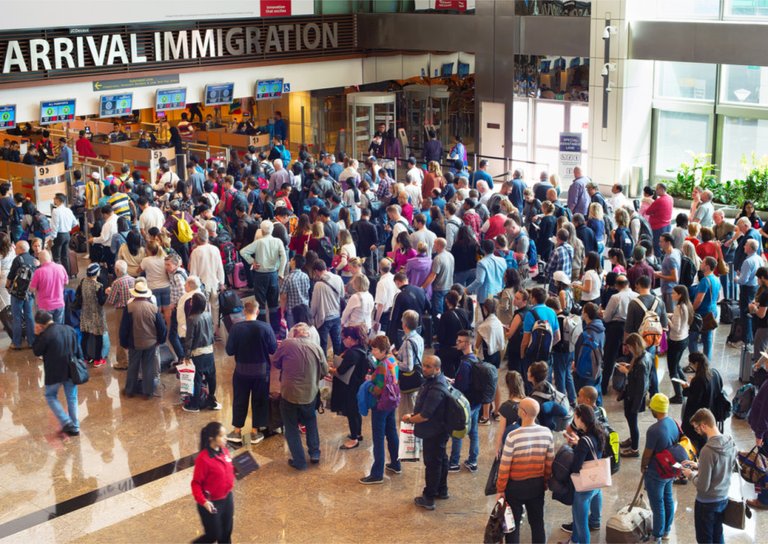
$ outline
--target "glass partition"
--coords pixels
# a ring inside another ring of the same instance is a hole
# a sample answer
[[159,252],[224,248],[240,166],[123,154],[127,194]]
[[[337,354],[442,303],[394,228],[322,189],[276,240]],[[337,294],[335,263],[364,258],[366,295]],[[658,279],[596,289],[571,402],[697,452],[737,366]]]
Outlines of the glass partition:
[[725,117],[723,121],[722,141],[722,150],[720,163],[720,181],[743,179],[752,162],[753,153],[758,159],[768,152],[768,119]]
[[659,177],[668,178],[674,176],[668,171],[678,168],[681,162],[690,160],[691,153],[704,153],[710,150],[712,130],[711,115],[705,114],[657,110],[657,114],[655,134],[655,166],[653,174]]

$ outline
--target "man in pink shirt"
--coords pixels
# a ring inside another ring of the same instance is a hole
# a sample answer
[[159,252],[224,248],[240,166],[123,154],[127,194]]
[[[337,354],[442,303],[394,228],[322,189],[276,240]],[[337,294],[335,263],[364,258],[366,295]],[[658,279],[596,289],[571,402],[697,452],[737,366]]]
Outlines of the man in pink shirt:
[[47,311],[52,315],[55,323],[63,324],[64,314],[64,289],[68,282],[68,274],[63,266],[52,261],[51,253],[47,250],[41,250],[38,255],[40,266],[33,274],[29,288],[36,292],[36,301],[38,309]]
[[648,208],[646,212],[650,226],[653,232],[653,242],[654,252],[657,258],[661,258],[662,253],[659,242],[660,236],[664,233],[670,232],[671,228],[671,220],[673,212],[673,199],[667,193],[667,189],[665,183],[658,183],[656,186],[656,193],[657,197],[654,201]]

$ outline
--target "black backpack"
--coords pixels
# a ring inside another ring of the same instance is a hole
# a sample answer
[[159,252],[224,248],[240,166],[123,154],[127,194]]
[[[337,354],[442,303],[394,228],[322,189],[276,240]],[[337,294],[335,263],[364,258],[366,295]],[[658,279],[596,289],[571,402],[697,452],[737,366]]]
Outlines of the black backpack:
[[639,243],[644,240],[648,241],[653,242],[653,231],[649,223],[645,218],[638,214],[636,214],[631,218],[630,223],[630,227],[633,221],[637,221],[640,223],[639,227],[638,240],[635,241],[635,243]]
[[535,320],[531,333],[531,339],[526,351],[527,357],[533,362],[544,361],[548,361],[553,345],[553,331],[548,321],[539,317],[536,310],[532,309],[531,311]]
[[680,275],[680,279],[679,283],[687,287],[691,287],[696,276],[697,271],[692,260],[688,257],[684,255],[681,256]]
[[322,237],[319,242],[319,246],[317,249],[317,254],[319,258],[325,262],[326,266],[330,267],[334,256],[333,247],[327,237]]
[[498,371],[493,365],[487,362],[478,360],[471,364],[470,385],[470,391],[468,396],[471,404],[488,404],[494,401],[498,378]]
[[34,271],[34,266],[21,261],[20,265],[17,269],[13,281],[9,290],[8,290],[11,295],[21,300],[26,300],[29,293],[29,287]]
[[219,300],[220,316],[229,315],[243,311],[243,305],[242,301],[238,295],[234,290],[229,289],[224,291],[219,294]]

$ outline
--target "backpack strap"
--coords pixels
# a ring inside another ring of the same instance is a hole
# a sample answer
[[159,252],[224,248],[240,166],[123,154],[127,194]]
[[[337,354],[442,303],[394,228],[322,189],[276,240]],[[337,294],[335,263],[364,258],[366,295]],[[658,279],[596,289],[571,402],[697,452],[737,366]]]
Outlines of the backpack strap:
[[652,305],[650,311],[655,312],[656,312],[656,308],[657,308],[659,303],[659,299],[655,297]]
[[634,300],[640,305],[641,309],[645,312],[649,311],[648,310],[647,306],[643,303],[639,296],[632,300]]
[[413,340],[409,338],[410,339],[407,339],[408,344],[410,345],[413,352],[415,358],[414,367],[419,366],[421,366],[421,359],[418,355],[417,349]]

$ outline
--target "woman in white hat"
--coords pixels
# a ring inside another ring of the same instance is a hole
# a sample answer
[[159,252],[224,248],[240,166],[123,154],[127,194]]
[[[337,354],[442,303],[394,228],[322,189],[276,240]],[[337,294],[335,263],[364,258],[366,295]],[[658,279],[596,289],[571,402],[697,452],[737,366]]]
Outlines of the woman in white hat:
[[574,300],[570,277],[563,271],[555,271],[552,278],[558,293],[558,298],[564,314],[570,313]]

